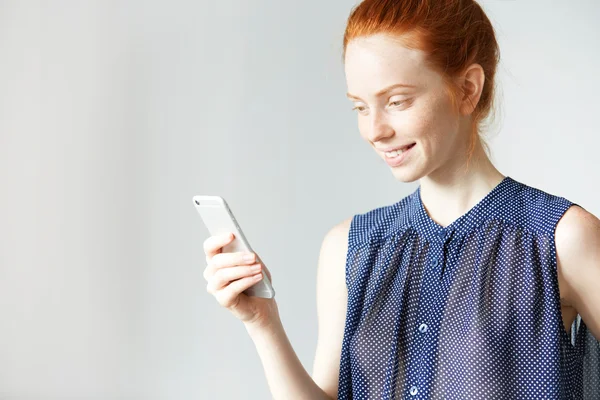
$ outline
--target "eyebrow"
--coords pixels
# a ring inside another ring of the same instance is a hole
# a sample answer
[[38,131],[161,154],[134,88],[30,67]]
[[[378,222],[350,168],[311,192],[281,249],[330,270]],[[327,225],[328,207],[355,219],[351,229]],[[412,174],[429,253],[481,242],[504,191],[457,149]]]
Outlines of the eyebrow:
[[[394,89],[402,87],[403,88],[416,88],[416,86],[407,84],[399,83],[398,83],[387,87],[379,91],[375,94],[376,98]],[[360,99],[360,98],[349,93],[345,93],[348,98],[356,99]]]

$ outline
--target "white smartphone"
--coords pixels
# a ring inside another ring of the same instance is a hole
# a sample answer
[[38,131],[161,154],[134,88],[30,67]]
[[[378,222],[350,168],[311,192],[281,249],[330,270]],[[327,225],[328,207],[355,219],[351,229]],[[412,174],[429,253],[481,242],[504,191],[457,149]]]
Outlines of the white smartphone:
[[[249,244],[228,205],[222,197],[216,196],[197,195],[192,198],[196,209],[200,215],[211,236],[221,235],[229,232],[233,232],[235,236],[234,241],[223,247],[222,252],[253,252]],[[262,272],[263,279],[252,286],[243,291],[246,295],[264,298],[274,298],[275,292],[268,277],[264,271]]]

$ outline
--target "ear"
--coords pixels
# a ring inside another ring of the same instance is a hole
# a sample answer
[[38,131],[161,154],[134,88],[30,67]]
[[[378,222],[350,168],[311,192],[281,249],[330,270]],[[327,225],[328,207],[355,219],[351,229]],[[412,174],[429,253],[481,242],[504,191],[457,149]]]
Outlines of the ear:
[[481,96],[485,80],[485,75],[482,67],[478,64],[471,64],[464,72],[461,79],[462,98],[461,96],[459,107],[461,114],[466,115],[472,114],[476,107]]

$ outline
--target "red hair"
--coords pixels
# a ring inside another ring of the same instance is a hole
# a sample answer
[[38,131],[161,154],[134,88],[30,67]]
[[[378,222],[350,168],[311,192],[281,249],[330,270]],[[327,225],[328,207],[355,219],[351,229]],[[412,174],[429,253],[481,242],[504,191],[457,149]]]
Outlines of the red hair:
[[355,38],[379,34],[384,34],[397,37],[404,46],[423,51],[426,55],[426,61],[429,67],[441,74],[446,84],[447,92],[455,109],[464,91],[453,81],[473,62],[482,66],[485,76],[485,81],[480,98],[472,114],[471,143],[468,154],[470,159],[473,153],[476,141],[480,140],[485,149],[489,150],[486,144],[479,135],[482,122],[493,110],[496,68],[500,58],[499,49],[492,24],[478,3],[473,0],[363,0],[352,11],[348,19],[343,41],[343,56],[344,61],[348,43]]

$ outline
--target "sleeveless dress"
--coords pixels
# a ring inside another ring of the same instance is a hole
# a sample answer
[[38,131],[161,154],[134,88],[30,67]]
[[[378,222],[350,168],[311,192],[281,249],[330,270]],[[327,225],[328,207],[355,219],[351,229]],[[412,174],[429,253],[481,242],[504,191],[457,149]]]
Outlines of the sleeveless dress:
[[421,200],[420,188],[397,203],[354,216],[350,228],[345,272],[348,291],[348,305],[341,354],[338,399],[600,399],[599,361],[600,345],[578,315],[568,333],[562,319],[556,265],[554,230],[560,218],[574,203],[521,183],[507,176],[475,206],[447,227],[442,227],[430,218]]

